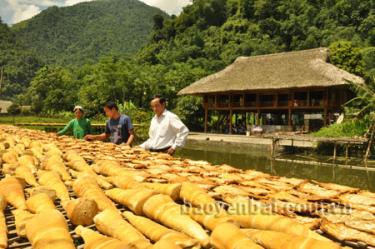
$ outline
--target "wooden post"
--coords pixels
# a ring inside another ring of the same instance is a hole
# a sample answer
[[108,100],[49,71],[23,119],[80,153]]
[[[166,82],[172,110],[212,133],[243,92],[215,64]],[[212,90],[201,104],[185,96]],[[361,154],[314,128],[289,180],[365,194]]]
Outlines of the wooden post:
[[271,156],[272,158],[276,158],[277,144],[279,140],[279,138],[272,137],[271,152]]
[[278,106],[278,94],[275,94],[274,97],[274,101],[273,106],[276,107]]
[[325,92],[326,98],[327,107],[331,107],[334,106],[334,104],[333,106],[330,100],[330,90],[328,87]]
[[256,95],[256,106],[257,110],[256,125],[259,126],[260,124],[260,97],[258,93]]
[[366,168],[367,166],[367,161],[370,155],[372,145],[373,141],[375,138],[375,123],[373,126],[372,124],[371,131],[370,129],[371,133],[368,143],[368,146],[366,152],[364,160],[365,162]]
[[345,156],[346,160],[349,159],[349,143],[346,144],[345,152]]
[[336,160],[337,156],[337,145],[338,144],[334,143],[333,159],[334,160]]
[[229,134],[232,134],[232,118],[233,114],[232,105],[232,97],[233,96],[229,95]]
[[289,96],[288,99],[288,126],[291,127],[292,127],[292,110],[294,103],[294,93],[290,92],[288,96]]
[[[219,131],[220,126],[220,122],[221,124],[222,120],[225,120],[225,114],[224,116],[220,113],[222,112],[217,111],[217,112],[219,116],[218,120],[220,121],[218,123],[217,121],[216,130]],[[226,123],[225,125],[227,125]]]
[[328,89],[326,89],[326,91],[324,93],[324,109],[323,120],[324,118],[323,122],[324,126],[327,126],[328,116],[327,118],[328,112]]
[[307,106],[310,106],[311,102],[310,104],[311,100],[310,102],[310,90],[308,90],[307,93],[307,102],[306,100]]
[[205,104],[205,108],[204,106],[205,110],[205,119],[204,123],[205,121],[204,126],[204,132],[207,133],[208,125],[208,104]]
[[258,94],[256,94],[256,106],[259,110],[260,104],[260,95]]
[[294,140],[292,137],[291,141],[291,145],[292,153],[294,153],[295,149],[294,144]]
[[229,134],[232,134],[232,117],[233,113],[232,108],[230,108],[229,117]]

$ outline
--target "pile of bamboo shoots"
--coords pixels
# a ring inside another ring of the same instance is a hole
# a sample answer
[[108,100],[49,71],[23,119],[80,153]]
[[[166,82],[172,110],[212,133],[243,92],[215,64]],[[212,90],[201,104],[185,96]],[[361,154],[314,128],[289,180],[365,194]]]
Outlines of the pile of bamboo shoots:
[[[4,213],[8,209],[12,211],[18,236],[27,238],[33,248],[41,249],[58,248],[76,248],[69,223],[74,229],[73,236],[79,235],[84,240],[84,248],[96,249],[103,248],[113,249],[128,248],[202,248],[235,249],[245,248],[338,249],[345,245],[375,247],[375,193],[340,185],[299,179],[274,176],[251,170],[243,171],[227,165],[212,165],[206,162],[175,158],[168,155],[148,152],[138,148],[131,148],[98,142],[87,142],[67,137],[59,137],[39,131],[22,129],[10,126],[0,126],[0,138],[2,178],[0,182],[0,248],[8,248],[8,233]],[[56,207],[61,204],[63,212]]]

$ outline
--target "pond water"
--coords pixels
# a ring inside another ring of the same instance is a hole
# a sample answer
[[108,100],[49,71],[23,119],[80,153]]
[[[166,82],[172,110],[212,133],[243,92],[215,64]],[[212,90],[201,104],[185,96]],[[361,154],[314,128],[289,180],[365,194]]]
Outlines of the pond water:
[[[212,151],[212,149],[202,150],[202,148],[196,149],[187,147],[177,152],[177,156],[197,160],[204,160],[214,164],[226,164],[243,169],[251,169],[279,176],[291,177],[316,180],[318,181],[335,183],[369,190],[375,192],[375,171],[365,170],[365,167],[358,169],[353,169],[347,166],[331,165],[315,165],[287,162],[283,162],[272,160],[264,156],[254,156],[254,153],[250,154],[241,152],[231,151],[229,148],[227,152]],[[306,156],[303,155],[295,155],[291,156],[284,156],[283,159],[300,159]],[[353,163],[349,162],[350,165],[358,165]]]

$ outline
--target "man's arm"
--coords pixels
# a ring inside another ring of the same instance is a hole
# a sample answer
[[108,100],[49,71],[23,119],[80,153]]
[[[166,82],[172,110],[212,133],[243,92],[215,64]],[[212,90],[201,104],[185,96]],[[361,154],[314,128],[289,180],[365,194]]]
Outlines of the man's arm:
[[73,128],[73,124],[74,120],[71,120],[62,130],[57,133],[57,135],[62,136],[60,135],[64,135],[68,132],[67,131],[72,129]]
[[105,141],[109,138],[110,134],[104,133],[97,135],[93,135],[89,134],[84,137],[85,140],[90,141],[94,141],[96,140],[101,141]]
[[143,143],[140,145],[140,147],[146,150],[150,149],[149,143],[150,139],[151,138],[148,139]]
[[85,136],[84,139],[88,141],[92,141],[96,140],[101,141],[106,141],[110,136],[110,130],[108,122],[106,124],[105,132],[101,134],[97,135],[92,135],[90,134]]
[[127,129],[128,129],[129,135],[128,139],[125,144],[128,146],[131,146],[134,140],[135,135],[134,128],[133,124],[132,123],[131,118],[127,116],[125,120],[125,124]]
[[168,153],[173,155],[176,149],[176,148],[180,148],[184,146],[188,135],[189,134],[189,130],[177,116],[172,116],[170,119],[170,124],[172,128],[176,133],[176,137],[175,141],[170,150],[168,150]]
[[131,146],[133,142],[135,137],[134,128],[130,130],[129,131],[129,137],[126,143],[126,145]]

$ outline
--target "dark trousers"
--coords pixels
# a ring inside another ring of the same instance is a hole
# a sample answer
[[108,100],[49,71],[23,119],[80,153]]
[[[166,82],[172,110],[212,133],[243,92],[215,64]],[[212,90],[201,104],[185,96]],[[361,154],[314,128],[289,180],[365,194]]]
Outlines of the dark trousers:
[[165,147],[167,148],[157,149],[150,149],[151,152],[165,153],[169,152],[167,151],[172,147]]

